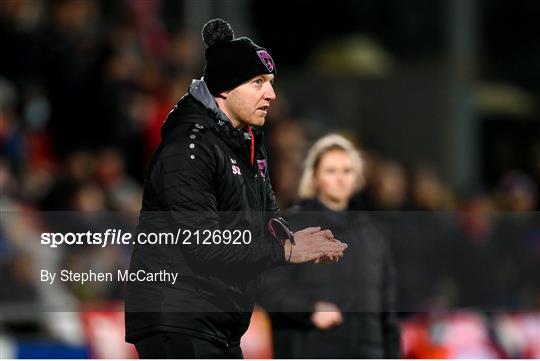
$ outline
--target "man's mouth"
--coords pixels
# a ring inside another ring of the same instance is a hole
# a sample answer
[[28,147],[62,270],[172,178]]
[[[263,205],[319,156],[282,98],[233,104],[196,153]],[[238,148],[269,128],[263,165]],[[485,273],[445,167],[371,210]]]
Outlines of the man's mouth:
[[264,106],[257,108],[257,110],[261,110],[262,111],[266,114],[268,110],[269,106]]

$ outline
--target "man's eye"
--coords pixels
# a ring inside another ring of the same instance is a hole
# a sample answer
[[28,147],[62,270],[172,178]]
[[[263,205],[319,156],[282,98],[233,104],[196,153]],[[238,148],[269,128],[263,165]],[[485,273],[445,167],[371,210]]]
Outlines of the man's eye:
[[253,82],[259,85],[262,84],[262,80],[261,79],[257,79]]

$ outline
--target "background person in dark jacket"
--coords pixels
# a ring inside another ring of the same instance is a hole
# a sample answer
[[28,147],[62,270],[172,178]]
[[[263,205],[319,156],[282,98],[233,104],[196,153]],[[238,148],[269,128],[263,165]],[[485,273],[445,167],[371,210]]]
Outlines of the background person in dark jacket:
[[[182,235],[176,242],[156,244],[135,244],[129,271],[158,273],[162,271],[178,274],[178,282],[128,282],[126,301],[126,341],[135,343],[140,356],[146,358],[204,358],[241,357],[240,338],[248,327],[253,307],[253,294],[258,276],[262,270],[289,263],[338,261],[347,245],[337,241],[329,230],[313,227],[294,233],[295,246],[291,243],[292,234],[278,217],[278,209],[268,176],[265,150],[262,143],[262,133],[256,128],[263,125],[268,108],[275,95],[272,84],[275,73],[275,64],[267,51],[246,38],[235,39],[228,23],[216,18],[203,27],[203,38],[208,47],[205,54],[207,62],[203,80],[193,81],[189,91],[169,114],[162,128],[162,141],[150,160],[145,179],[143,202],[137,234],[162,234],[168,232]],[[272,226],[273,234],[268,231],[269,222]]]
[[347,257],[337,264],[326,265],[317,268],[307,265],[270,270],[264,274],[261,302],[270,312],[273,326],[274,356],[280,358],[397,358],[400,354],[399,330],[394,311],[394,288],[392,264],[386,243],[365,214],[347,211],[350,198],[362,186],[361,160],[357,151],[349,141],[338,135],[330,135],[321,139],[311,148],[300,185],[300,195],[303,199],[286,213],[295,226],[302,227],[318,224],[331,228],[337,238],[347,239],[349,247]]

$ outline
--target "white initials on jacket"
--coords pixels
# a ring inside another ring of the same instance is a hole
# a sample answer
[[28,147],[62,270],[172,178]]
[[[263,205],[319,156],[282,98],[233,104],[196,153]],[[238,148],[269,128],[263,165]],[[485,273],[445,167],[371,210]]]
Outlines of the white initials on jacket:
[[241,170],[239,166],[237,165],[232,165],[232,170],[233,174],[237,175],[241,175]]

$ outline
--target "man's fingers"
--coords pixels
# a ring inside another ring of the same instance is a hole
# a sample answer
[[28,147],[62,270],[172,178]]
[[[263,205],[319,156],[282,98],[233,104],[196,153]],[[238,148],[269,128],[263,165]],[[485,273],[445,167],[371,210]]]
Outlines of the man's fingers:
[[332,232],[329,230],[320,230],[317,232],[312,233],[312,235],[322,240],[328,240],[332,241],[334,240],[334,236]]
[[336,253],[332,253],[332,254],[329,258],[329,262],[334,263],[338,262],[343,256],[343,252],[334,252]]
[[319,245],[318,250],[324,252],[324,253],[341,252],[345,251],[348,247],[347,243],[343,243],[338,241],[334,242],[329,242],[327,241]]
[[335,249],[319,249],[312,251],[311,256],[318,258],[326,257],[327,259],[331,259],[334,257],[341,258],[343,255],[343,250]]
[[303,232],[301,233],[306,233],[310,234],[315,233],[321,230],[321,227],[319,226],[315,227],[310,227],[303,229],[299,231],[298,232],[298,233]]
[[337,262],[343,257],[344,253],[335,251],[327,253],[323,252],[318,252],[313,256],[317,259],[315,259],[314,263],[319,264],[324,264],[335,263]]
[[314,250],[312,254],[314,255],[318,258],[324,256],[328,257],[329,258],[331,257],[333,253],[340,252],[343,250],[333,249],[316,249],[318,250]]

